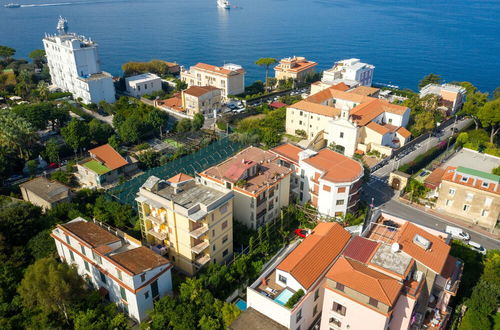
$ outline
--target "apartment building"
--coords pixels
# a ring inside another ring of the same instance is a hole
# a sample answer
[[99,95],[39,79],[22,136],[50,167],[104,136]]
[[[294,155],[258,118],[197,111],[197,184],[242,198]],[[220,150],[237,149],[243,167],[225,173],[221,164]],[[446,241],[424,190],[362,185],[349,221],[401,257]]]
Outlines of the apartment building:
[[150,94],[154,92],[162,90],[162,82],[160,77],[155,74],[149,73],[145,73],[139,75],[127,77],[125,80],[126,90],[129,95],[139,98],[146,94]]
[[199,113],[205,116],[212,115],[220,110],[222,103],[222,98],[221,89],[211,86],[192,86],[182,92],[182,107],[185,111],[187,115],[192,116]]
[[325,289],[321,322],[321,329],[387,329],[444,329],[452,311],[448,306],[450,300],[457,292],[463,268],[463,263],[450,255],[450,239],[447,234],[378,211],[374,217],[374,221],[369,223],[362,235],[352,239],[326,275]]
[[42,207],[45,211],[52,208],[57,204],[70,201],[72,196],[70,187],[67,186],[57,181],[48,179],[44,177],[38,177],[19,185],[23,199],[35,205]]
[[127,160],[124,158],[108,144],[106,144],[89,150],[89,157],[77,163],[77,171],[76,176],[79,182],[83,186],[93,188],[102,188],[110,185],[114,183],[122,176],[128,175],[137,170],[137,164]]
[[404,106],[396,105],[380,99],[364,95],[368,92],[356,88],[345,91],[339,90],[339,86],[332,86],[288,107],[286,118],[286,130],[288,134],[296,135],[300,132],[305,133],[308,139],[312,139],[321,134],[328,144],[335,144],[336,150],[350,157],[356,152],[363,153],[370,151],[378,151],[382,154],[390,155],[393,148],[398,148],[404,145],[409,139],[411,134],[405,127],[408,123],[410,115],[410,109]]
[[275,77],[278,81],[283,80],[292,79],[298,82],[303,82],[307,76],[313,74],[318,63],[312,61],[308,61],[305,57],[295,57],[290,57],[281,59],[278,65],[274,68],[275,72]]
[[447,109],[449,115],[456,113],[460,109],[461,109],[465,101],[466,95],[466,89],[460,86],[452,84],[444,84],[440,85],[436,84],[429,84],[420,89],[420,96],[421,98],[427,95],[435,95],[439,97],[439,105]]
[[172,291],[171,270],[172,266],[168,260],[145,247],[137,240],[119,231],[113,229],[107,230],[105,225],[90,222],[79,217],[67,223],[60,224],[52,231],[51,235],[54,239],[59,257],[62,261],[75,266],[79,275],[83,277],[89,286],[99,291],[102,296],[114,303],[128,316],[139,322],[148,318],[147,311],[153,308],[153,303]]
[[90,39],[83,36],[67,32],[67,20],[60,18],[58,24],[58,35],[52,35],[46,34],[43,43],[46,54],[47,62],[51,77],[52,84],[64,91],[71,92],[75,100],[80,98],[84,104],[97,103],[104,101],[112,104],[115,100],[115,91],[111,75],[101,70],[100,61],[98,53],[98,44]]
[[198,63],[195,65],[190,67],[189,70],[181,70],[180,76],[182,81],[187,83],[188,87],[195,86],[212,86],[220,89],[224,100],[228,100],[228,95],[237,95],[245,92],[245,71],[242,66],[234,64],[226,64],[221,67],[216,66],[203,63]]
[[323,72],[322,82],[328,84],[334,85],[342,81],[349,85],[353,85],[354,83],[358,83],[363,86],[371,86],[373,78],[375,66],[366,63],[362,63],[360,59],[352,58],[350,59],[342,60],[335,63],[333,67]]
[[233,191],[220,187],[208,187],[188,175],[181,173],[164,181],[152,175],[140,189],[136,199],[140,216],[142,236],[152,247],[156,251],[167,256],[177,269],[189,275],[193,275],[210,262],[217,263],[224,263],[233,255]]
[[[247,307],[255,310],[289,329],[308,329],[319,320],[323,304],[325,275],[350,239],[351,235],[337,223],[319,223],[302,242],[290,246],[288,250],[263,272],[255,282],[247,288]],[[289,299],[299,290],[303,291],[303,295],[292,307],[286,306]]]
[[342,217],[349,211],[354,211],[358,204],[361,195],[362,179],[364,173],[362,165],[357,161],[329,149],[323,149],[318,152],[311,150],[304,150],[296,146],[289,144],[284,144],[270,150],[278,156],[283,165],[292,169],[291,190],[293,197],[298,203],[303,204],[308,202],[317,209],[320,214],[331,217]]
[[494,229],[499,219],[500,211],[500,176],[462,166],[448,166],[445,170],[437,169],[434,171],[442,176],[438,182],[438,188],[436,206],[437,210],[442,211],[459,218],[469,223],[476,224],[489,229]]
[[277,162],[278,158],[276,154],[256,147],[248,147],[227,160],[200,173],[203,184],[213,187],[224,187],[234,192],[234,219],[244,224],[248,227],[255,229],[278,217],[281,208],[289,204],[291,169],[281,165]]

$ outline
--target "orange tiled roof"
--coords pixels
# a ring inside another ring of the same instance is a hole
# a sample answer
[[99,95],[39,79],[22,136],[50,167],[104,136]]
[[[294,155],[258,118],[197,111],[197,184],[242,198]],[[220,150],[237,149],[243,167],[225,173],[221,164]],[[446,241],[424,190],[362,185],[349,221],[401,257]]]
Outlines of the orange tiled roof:
[[271,149],[271,152],[273,152],[296,163],[300,162],[299,161],[299,158],[298,153],[299,153],[304,150],[301,149],[301,148],[291,144],[287,143]]
[[464,175],[459,172],[455,172],[457,168],[450,166],[446,168],[445,172],[442,177],[442,181],[447,181],[451,182],[476,189],[500,195],[500,188],[499,190],[500,183],[493,184],[489,184],[487,188],[482,186],[483,180],[479,177],[475,180],[468,175],[465,177],[469,177],[466,183],[461,180]]
[[382,135],[384,135],[390,132],[390,130],[383,126],[378,124],[375,122],[371,121],[365,126],[368,128]]
[[174,96],[168,99],[158,101],[158,105],[170,108],[177,111],[184,112],[185,110],[182,106],[182,99],[179,93],[175,94],[174,95]]
[[341,82],[337,84],[332,86],[331,88],[336,89],[342,91],[346,91],[350,89],[350,87],[343,82]]
[[397,134],[399,134],[405,138],[409,138],[411,136],[411,132],[409,131],[404,127],[399,127],[396,131]]
[[194,178],[188,175],[183,173],[180,173],[172,177],[165,181],[167,181],[171,183],[178,183],[194,179]]
[[336,86],[333,86],[328,88],[310,96],[305,100],[318,103],[320,103],[332,98],[344,100],[353,102],[358,103],[363,103],[375,99],[370,97],[353,93],[348,92],[339,90]]
[[445,169],[441,168],[436,168],[426,179],[425,177],[424,183],[428,188],[432,189],[436,189],[440,184],[443,176],[445,172]]
[[128,162],[114,149],[108,144],[106,144],[90,150],[89,149],[89,153],[90,153],[100,161],[104,163],[106,167],[110,168],[112,170],[119,168],[128,164]]
[[349,91],[351,93],[353,93],[366,96],[370,96],[378,92],[380,89],[372,87],[364,86],[359,86]]
[[213,73],[226,76],[232,75],[236,73],[245,73],[244,69],[240,69],[236,71],[234,71],[227,69],[223,67],[220,67],[204,63],[198,63],[193,67],[203,70],[207,71],[211,71]]
[[187,94],[197,97],[199,97],[205,94],[215,90],[219,90],[218,88],[211,86],[192,86],[185,90],[184,89],[184,93]]
[[333,182],[348,182],[356,180],[363,175],[363,166],[358,162],[341,154],[328,149],[323,149],[315,155],[302,161],[314,167],[325,174],[321,178]]
[[63,224],[57,225],[62,229],[71,233],[94,248],[104,245],[106,245],[120,241],[120,239],[116,236],[92,222],[89,222],[82,220],[78,221],[73,221]]
[[144,272],[155,268],[160,266],[169,264],[169,260],[157,254],[145,246],[141,246],[136,248],[110,255],[109,258],[117,263],[124,268],[128,270],[134,274],[140,274]]
[[379,301],[389,306],[393,306],[400,294],[403,284],[395,279],[370,268],[363,264],[357,261],[349,259],[345,257],[340,257],[331,268],[326,277],[336,282],[338,282],[352,289]]
[[289,69],[283,69],[281,66],[281,62],[286,62],[288,61],[281,60],[279,64],[274,68],[276,71],[293,72],[300,72],[314,67],[317,66],[317,63],[312,61],[302,60],[297,61],[293,62],[293,67]]
[[340,114],[340,110],[336,108],[312,102],[310,102],[306,100],[302,100],[290,106],[289,108],[292,108],[305,111],[310,112],[321,115],[331,117],[339,116]]
[[[442,238],[431,234],[425,230],[407,221],[401,228],[399,233],[399,237],[397,241],[401,246],[401,250],[409,255],[435,272],[439,274],[442,272],[451,248]],[[414,237],[418,234],[431,242],[430,249],[426,250],[413,242]]]
[[349,240],[351,236],[342,226],[337,223],[320,223],[314,229],[312,233],[303,240],[276,268],[291,274],[307,291],[318,278],[340,253]]

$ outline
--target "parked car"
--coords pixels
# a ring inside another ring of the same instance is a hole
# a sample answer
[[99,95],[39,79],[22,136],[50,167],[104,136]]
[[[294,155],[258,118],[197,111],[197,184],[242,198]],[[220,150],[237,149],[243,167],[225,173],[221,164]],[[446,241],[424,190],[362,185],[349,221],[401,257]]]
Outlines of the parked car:
[[468,244],[471,249],[480,253],[484,255],[486,255],[486,250],[483,246],[478,243],[473,241],[469,241]]
[[53,169],[59,168],[61,166],[57,163],[53,162],[49,164],[48,167],[48,168]]
[[446,226],[445,232],[451,235],[453,239],[458,239],[467,241],[470,240],[470,235],[466,232],[460,228],[451,226]]
[[302,238],[305,238],[306,237],[308,232],[306,231],[308,230],[300,229],[296,229],[294,232],[296,235]]

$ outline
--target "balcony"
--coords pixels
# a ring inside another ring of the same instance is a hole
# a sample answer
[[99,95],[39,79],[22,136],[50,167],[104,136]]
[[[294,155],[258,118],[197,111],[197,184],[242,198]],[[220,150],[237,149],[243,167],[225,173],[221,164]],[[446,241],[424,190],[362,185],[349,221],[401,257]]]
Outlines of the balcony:
[[196,254],[198,254],[205,250],[205,249],[209,247],[209,243],[206,241],[201,241],[200,243],[196,244],[197,245],[191,247],[191,251]]
[[190,236],[196,239],[200,238],[203,235],[208,231],[208,227],[207,225],[203,225],[189,232]]
[[161,225],[159,224],[163,224],[166,222],[159,217],[152,216],[151,214],[149,215],[147,215],[146,218],[150,221],[156,224]]
[[167,239],[167,234],[165,233],[161,233],[157,232],[153,229],[151,229],[148,231],[148,235],[149,234],[162,241]]
[[207,254],[195,259],[194,262],[195,267],[196,267],[200,268],[206,264],[210,261],[210,255]]
[[267,198],[263,197],[265,198],[263,198],[259,200],[257,200],[257,207],[258,207],[264,203],[266,202]]

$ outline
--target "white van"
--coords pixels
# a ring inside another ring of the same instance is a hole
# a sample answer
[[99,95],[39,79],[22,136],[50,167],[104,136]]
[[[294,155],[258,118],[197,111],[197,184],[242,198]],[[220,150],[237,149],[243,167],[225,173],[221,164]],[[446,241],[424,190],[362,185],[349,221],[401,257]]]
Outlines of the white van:
[[453,237],[451,238],[465,240],[467,241],[470,240],[470,235],[466,232],[460,228],[451,226],[446,226],[445,232],[451,235]]
[[478,243],[473,241],[469,241],[468,244],[472,250],[476,251],[484,255],[486,255],[486,250],[483,246]]

